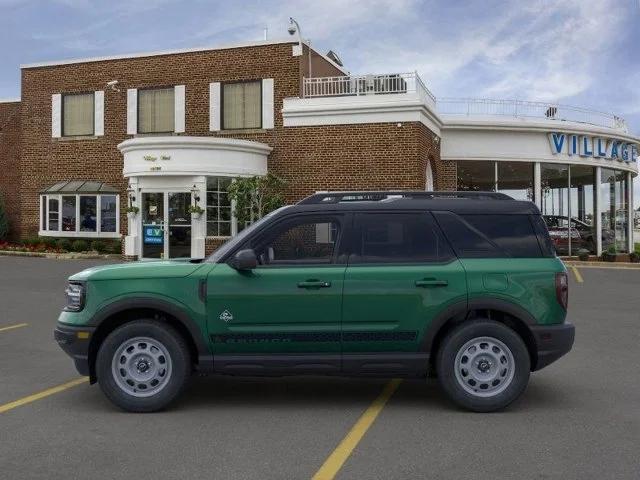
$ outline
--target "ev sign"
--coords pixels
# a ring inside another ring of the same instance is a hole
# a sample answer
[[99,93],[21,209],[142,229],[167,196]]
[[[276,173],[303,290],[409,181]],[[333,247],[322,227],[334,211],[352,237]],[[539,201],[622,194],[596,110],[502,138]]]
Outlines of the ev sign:
[[561,154],[574,155],[584,157],[602,158],[612,160],[616,160],[630,163],[637,161],[638,155],[638,144],[628,143],[616,139],[585,135],[569,134],[557,132],[551,132],[548,136],[553,155]]
[[163,239],[164,233],[163,229],[156,226],[143,226],[144,233],[144,243],[148,245],[163,245]]

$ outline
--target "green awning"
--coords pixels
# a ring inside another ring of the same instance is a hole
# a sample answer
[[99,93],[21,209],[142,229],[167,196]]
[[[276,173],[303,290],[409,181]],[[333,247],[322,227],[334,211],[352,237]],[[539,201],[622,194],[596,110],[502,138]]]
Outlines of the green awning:
[[103,182],[96,181],[72,180],[70,181],[60,182],[55,184],[40,191],[41,194],[49,194],[53,193],[60,194],[116,194],[120,193],[120,190]]

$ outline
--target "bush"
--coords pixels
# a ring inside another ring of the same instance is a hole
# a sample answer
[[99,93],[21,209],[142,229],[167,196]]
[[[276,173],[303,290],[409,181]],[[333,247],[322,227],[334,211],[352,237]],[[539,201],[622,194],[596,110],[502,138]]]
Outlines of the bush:
[[588,261],[589,259],[589,251],[586,249],[579,249],[577,253],[579,260],[584,261]]
[[71,251],[72,245],[70,240],[66,238],[62,238],[57,241],[57,248],[61,250],[67,251]]
[[87,251],[88,247],[88,244],[86,240],[79,239],[72,242],[71,247],[72,251],[77,252],[82,252]]
[[630,256],[630,262],[635,263],[640,263],[640,253],[637,251],[633,251],[635,252],[630,253],[629,258]]
[[108,252],[114,254],[121,254],[122,251],[122,247],[121,240],[113,240],[108,246]]
[[91,244],[91,250],[95,251],[99,253],[104,253],[107,249],[107,247],[104,241],[100,240],[94,240]]
[[57,239],[50,237],[39,237],[37,240],[38,244],[40,244],[44,245],[48,248],[52,248],[52,249],[57,247]]
[[3,198],[0,193],[0,241],[4,240],[7,238],[9,231],[9,224],[7,215],[5,209]]

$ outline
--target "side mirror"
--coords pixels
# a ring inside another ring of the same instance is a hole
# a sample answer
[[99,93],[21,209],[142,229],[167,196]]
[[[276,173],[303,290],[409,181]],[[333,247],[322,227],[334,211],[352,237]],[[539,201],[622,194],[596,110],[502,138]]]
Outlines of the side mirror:
[[249,271],[255,269],[257,266],[257,258],[255,253],[253,249],[245,249],[237,252],[233,258],[229,261],[229,265],[233,268],[239,271]]

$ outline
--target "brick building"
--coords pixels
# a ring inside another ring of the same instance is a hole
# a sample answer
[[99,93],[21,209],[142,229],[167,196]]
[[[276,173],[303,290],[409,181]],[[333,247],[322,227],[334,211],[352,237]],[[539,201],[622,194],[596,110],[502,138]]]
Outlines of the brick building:
[[[632,175],[636,175],[637,137],[630,136],[624,125],[605,116],[588,122],[564,116],[563,110],[548,114],[529,101],[530,116],[491,111],[491,104],[447,99],[438,102],[416,74],[352,76],[333,60],[292,40],[263,42],[208,49],[199,49],[22,65],[21,101],[0,103],[0,183],[15,238],[33,235],[76,238],[123,238],[125,254],[141,258],[202,256],[239,229],[224,190],[233,178],[273,172],[287,181],[286,200],[293,202],[318,190],[374,189],[451,190],[456,188],[498,190],[536,201],[551,217],[578,218],[594,232],[593,250],[602,250],[605,230],[625,211],[626,224],[613,227],[613,238],[629,249]],[[569,168],[578,161],[579,167],[580,186],[572,186]],[[587,138],[590,146],[573,154],[567,145]],[[612,206],[601,198],[601,182],[611,186]],[[193,219],[186,208],[195,203],[207,212]],[[554,153],[550,133],[565,142]],[[138,207],[139,213],[126,215],[127,206]],[[604,148],[603,155],[596,155],[588,148]],[[485,110],[469,115],[480,104]]]

